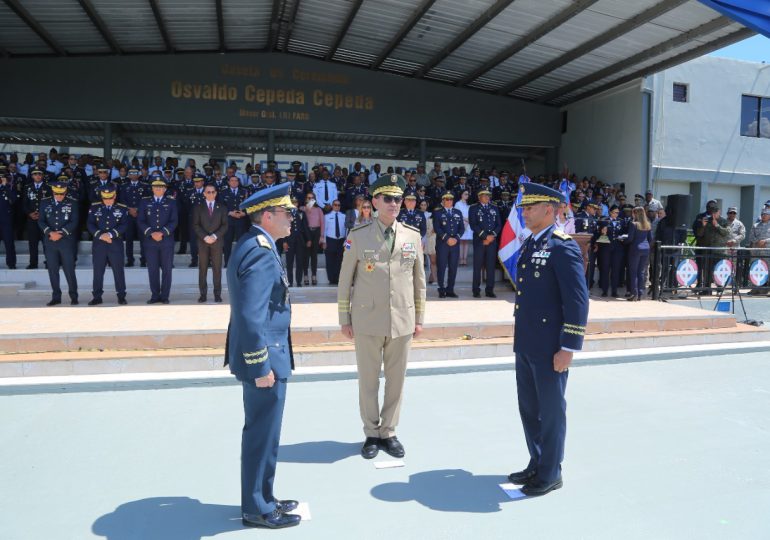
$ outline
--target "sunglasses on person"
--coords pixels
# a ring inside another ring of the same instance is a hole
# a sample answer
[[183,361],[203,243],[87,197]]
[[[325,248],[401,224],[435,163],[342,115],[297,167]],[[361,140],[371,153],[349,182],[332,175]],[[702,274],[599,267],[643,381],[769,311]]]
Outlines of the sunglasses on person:
[[389,204],[394,202],[398,204],[402,202],[403,198],[402,196],[398,196],[384,195],[382,198],[385,203]]
[[369,205],[365,205],[361,207],[363,208],[361,209],[370,209],[370,211],[372,207]]

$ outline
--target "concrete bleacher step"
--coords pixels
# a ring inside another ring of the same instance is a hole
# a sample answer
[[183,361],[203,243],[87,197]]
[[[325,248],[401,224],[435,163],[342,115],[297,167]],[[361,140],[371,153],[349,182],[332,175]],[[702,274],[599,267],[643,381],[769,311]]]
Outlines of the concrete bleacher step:
[[[120,373],[206,371],[221,369],[225,350],[221,347],[190,347],[172,349],[122,350],[114,349],[5,354],[0,356],[0,377],[109,374]],[[659,347],[752,342],[770,339],[770,330],[740,324],[734,327],[671,331],[615,332],[587,336],[583,350],[587,352],[610,351]],[[507,336],[470,339],[454,338],[415,341],[410,354],[411,366],[427,361],[447,361],[471,358],[500,358],[512,356],[512,338]],[[351,343],[338,342],[320,345],[302,344],[294,346],[295,362],[298,367],[337,366],[352,366],[356,364],[354,348]]]

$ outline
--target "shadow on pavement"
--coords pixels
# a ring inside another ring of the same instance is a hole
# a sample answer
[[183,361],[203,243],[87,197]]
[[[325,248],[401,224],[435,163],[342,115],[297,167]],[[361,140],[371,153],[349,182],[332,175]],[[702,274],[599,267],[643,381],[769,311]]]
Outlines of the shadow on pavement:
[[278,453],[278,459],[280,462],[301,463],[331,464],[356,455],[359,455],[362,442],[353,442],[347,443],[335,441],[314,441],[288,445],[280,445]]
[[498,485],[507,481],[504,476],[475,476],[470,472],[460,469],[446,469],[442,470],[428,471],[410,475],[408,483],[400,482],[386,483],[372,488],[371,493],[375,498],[390,502],[403,502],[413,500],[432,510],[452,512],[488,513],[501,511],[500,503],[512,501]]
[[200,540],[207,537],[244,528],[241,522],[241,510],[239,506],[204,504],[197,500],[186,497],[157,497],[133,501],[120,505],[111,513],[99,517],[92,526],[92,532],[111,540]]

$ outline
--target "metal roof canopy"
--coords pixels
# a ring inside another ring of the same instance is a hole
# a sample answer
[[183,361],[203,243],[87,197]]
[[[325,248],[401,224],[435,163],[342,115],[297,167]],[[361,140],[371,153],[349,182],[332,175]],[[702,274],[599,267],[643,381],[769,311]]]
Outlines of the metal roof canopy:
[[310,56],[330,62],[339,62],[557,106],[564,105],[683,62],[754,35],[753,31],[694,0],[226,0],[0,0],[0,20],[4,21],[0,42],[0,57],[118,55],[218,52],[280,52]]
[[[214,154],[225,153],[268,153],[269,129],[226,128],[205,126],[187,126],[110,123],[112,146],[136,150],[156,151],[164,149],[182,153]],[[398,159],[418,161],[421,154],[421,143],[416,139],[363,135],[274,130],[272,143],[275,153],[293,155],[322,154],[340,156]],[[106,127],[100,122],[33,120],[0,118],[0,142],[10,144],[66,146],[104,148]],[[426,140],[426,159],[471,162],[478,160],[497,162],[539,161],[543,159],[542,149],[509,145],[479,144],[455,141]]]

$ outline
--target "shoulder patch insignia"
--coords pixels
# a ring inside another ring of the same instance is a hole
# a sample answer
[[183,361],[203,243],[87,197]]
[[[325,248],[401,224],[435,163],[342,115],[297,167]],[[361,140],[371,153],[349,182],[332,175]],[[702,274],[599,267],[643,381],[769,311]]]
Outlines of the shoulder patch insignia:
[[415,232],[420,233],[420,231],[418,228],[406,223],[401,223],[402,226]]
[[260,234],[261,235],[257,235],[257,241],[260,246],[261,247],[266,248],[272,250],[272,247],[270,242],[265,236]]
[[563,231],[558,229],[555,229],[552,234],[557,237],[563,240],[568,240],[572,239],[572,237]]

